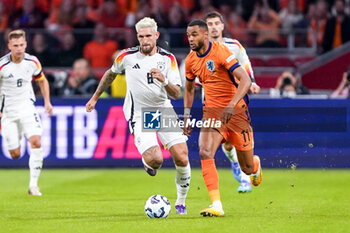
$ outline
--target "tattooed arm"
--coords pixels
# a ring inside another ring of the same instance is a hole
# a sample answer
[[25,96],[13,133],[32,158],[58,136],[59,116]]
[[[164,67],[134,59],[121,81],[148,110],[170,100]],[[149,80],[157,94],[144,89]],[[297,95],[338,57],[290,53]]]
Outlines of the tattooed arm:
[[86,105],[86,111],[88,112],[90,112],[94,109],[99,97],[100,97],[103,92],[109,87],[115,78],[117,74],[112,72],[111,69],[108,69],[104,74],[97,88],[97,89]]

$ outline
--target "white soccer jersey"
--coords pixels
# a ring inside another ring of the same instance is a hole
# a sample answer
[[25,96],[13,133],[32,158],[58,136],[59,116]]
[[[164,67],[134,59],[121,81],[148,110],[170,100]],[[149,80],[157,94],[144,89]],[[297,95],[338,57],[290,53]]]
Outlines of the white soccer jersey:
[[131,48],[121,52],[115,60],[110,70],[115,73],[125,73],[127,88],[127,93],[125,98],[123,110],[126,120],[132,120],[136,117],[141,117],[141,112],[143,107],[172,107],[172,106],[168,97],[165,89],[159,81],[151,77],[149,72],[153,68],[159,69],[162,73],[172,84],[181,86],[181,80],[176,59],[174,55],[163,49],[158,47],[158,52],[151,56],[146,56],[141,53],[138,47]]
[[245,49],[240,43],[239,41],[234,39],[223,37],[222,43],[226,45],[233,54],[234,54],[242,68],[244,68],[251,79],[252,82],[256,82],[255,81],[253,70],[248,56]]
[[10,53],[0,59],[0,85],[1,89],[2,105],[2,113],[9,117],[15,117],[22,113],[25,109],[25,106],[33,105],[35,101],[35,96],[33,92],[32,82],[33,78],[37,80],[44,78],[41,65],[37,58],[26,53],[24,54],[24,58],[19,64],[11,62],[11,58]]

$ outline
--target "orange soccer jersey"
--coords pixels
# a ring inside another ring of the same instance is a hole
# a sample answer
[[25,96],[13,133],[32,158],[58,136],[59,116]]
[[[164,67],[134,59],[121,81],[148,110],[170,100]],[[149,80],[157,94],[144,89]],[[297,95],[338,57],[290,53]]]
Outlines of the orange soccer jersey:
[[[205,118],[211,118],[220,119],[222,111],[229,103],[235,95],[239,82],[233,75],[232,71],[239,66],[239,64],[234,55],[225,45],[219,42],[210,42],[209,47],[205,54],[199,55],[194,51],[190,52],[186,59],[186,79],[189,81],[193,81],[197,77],[201,83],[204,89],[205,96],[203,116]],[[239,150],[249,150],[253,148],[253,134],[250,125],[250,118],[248,108],[248,96],[246,95],[235,107],[233,115],[229,123],[219,128],[217,128],[224,138],[224,139],[230,141]]]
[[205,107],[226,107],[233,97],[236,91],[239,81],[233,76],[232,71],[239,66],[239,64],[232,52],[223,44],[219,42],[210,42],[209,47],[205,54],[199,56],[195,51],[191,51],[186,58],[185,67],[186,65],[186,79],[189,81],[193,81],[197,77],[203,86],[205,95]]

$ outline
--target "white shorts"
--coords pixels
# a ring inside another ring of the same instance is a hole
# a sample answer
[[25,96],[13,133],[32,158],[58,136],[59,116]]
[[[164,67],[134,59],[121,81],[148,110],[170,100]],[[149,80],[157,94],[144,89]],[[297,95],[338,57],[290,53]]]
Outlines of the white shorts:
[[188,138],[183,134],[181,129],[175,132],[163,132],[160,130],[156,132],[146,132],[142,130],[143,128],[142,120],[141,119],[137,119],[133,125],[130,121],[129,124],[130,131],[134,136],[134,143],[138,150],[141,155],[148,149],[154,146],[159,146],[159,145],[157,137],[157,134],[162,144],[166,146],[168,150],[175,144],[184,143],[186,142]]
[[29,108],[25,115],[22,115],[15,118],[11,117],[6,117],[6,114],[2,116],[1,121],[1,132],[8,149],[12,150],[20,147],[20,141],[23,133],[27,139],[32,136],[37,135],[42,136],[42,126],[40,118],[34,106]]

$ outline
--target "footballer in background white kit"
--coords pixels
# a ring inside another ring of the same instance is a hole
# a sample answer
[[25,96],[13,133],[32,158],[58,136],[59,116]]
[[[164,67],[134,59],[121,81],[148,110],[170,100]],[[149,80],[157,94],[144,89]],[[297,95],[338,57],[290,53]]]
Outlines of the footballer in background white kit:
[[[160,140],[168,149],[174,160],[176,171],[176,176],[175,180],[177,191],[177,199],[175,203],[176,214],[187,214],[185,201],[189,187],[191,175],[190,165],[188,159],[188,151],[186,142],[187,138],[181,129],[168,131],[161,128],[151,132],[143,130],[143,108],[153,108],[162,109],[166,108],[171,115],[176,116],[168,96],[174,99],[179,98],[181,91],[181,80],[176,60],[174,55],[156,46],[157,39],[159,38],[159,33],[157,30],[157,23],[149,17],[145,17],[135,25],[140,46],[122,51],[115,60],[111,68],[105,72],[96,91],[87,104],[86,108],[88,112],[93,110],[99,97],[113,81],[117,74],[125,73],[125,77],[127,85],[127,92],[123,109],[126,120],[129,121],[130,130],[134,137],[135,144],[142,157],[142,162],[147,173],[152,176],[156,175],[157,171],[161,166],[163,162],[163,156],[157,140],[157,134]],[[158,111],[153,114],[154,119],[158,118],[160,113]]]
[[41,196],[38,186],[38,180],[42,168],[43,158],[43,151],[41,147],[41,143],[42,125],[38,114],[34,105],[36,99],[33,91],[32,82],[33,78],[38,84],[44,98],[46,112],[51,116],[52,114],[52,106],[50,102],[50,95],[48,82],[43,74],[41,65],[37,58],[26,53],[25,50],[27,45],[25,37],[25,32],[22,30],[15,30],[9,33],[8,40],[8,46],[11,52],[0,59],[0,79],[1,101],[1,116],[2,136],[12,158],[16,159],[20,157],[20,142],[23,133],[31,145],[29,164],[30,172],[29,195]]

